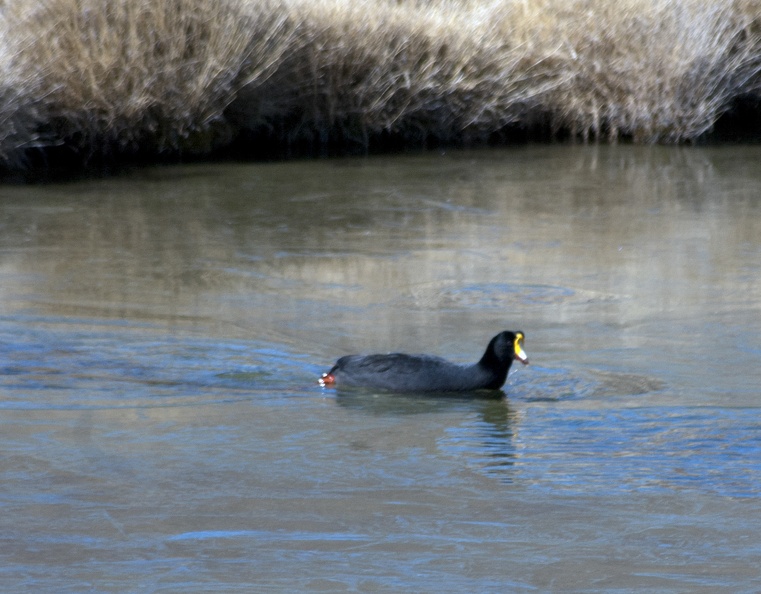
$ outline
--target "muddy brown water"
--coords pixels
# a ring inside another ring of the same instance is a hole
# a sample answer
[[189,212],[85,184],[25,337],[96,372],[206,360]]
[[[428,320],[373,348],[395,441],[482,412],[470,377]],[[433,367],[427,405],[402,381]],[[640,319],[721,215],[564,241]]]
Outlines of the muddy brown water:
[[[48,186],[0,188],[0,578],[3,590],[18,592],[232,591],[513,592],[560,591],[756,592],[761,588],[761,151],[755,147],[676,148],[539,146],[499,150],[287,163],[199,165],[139,170],[121,177]],[[512,370],[502,398],[490,400],[321,390],[315,380],[338,356],[353,352],[426,351],[459,361],[476,360],[491,336],[501,329],[522,329],[532,365]]]

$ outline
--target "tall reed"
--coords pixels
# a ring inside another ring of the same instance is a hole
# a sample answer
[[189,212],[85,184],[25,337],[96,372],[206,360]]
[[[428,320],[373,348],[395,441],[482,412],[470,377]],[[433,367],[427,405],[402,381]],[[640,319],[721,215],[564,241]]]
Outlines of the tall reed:
[[393,137],[402,143],[482,141],[510,126],[530,128],[538,122],[557,132],[585,139],[630,138],[638,142],[685,142],[703,136],[738,99],[758,98],[761,85],[761,0],[302,0],[0,0],[0,164],[23,168],[30,158],[55,152],[108,160],[130,155],[206,153],[244,136],[252,143],[367,149],[383,138]]
[[556,39],[562,54],[562,68],[568,75],[568,81],[549,96],[547,101],[556,124],[586,138],[605,136],[611,139],[624,135],[640,142],[678,142],[694,139],[708,131],[737,98],[758,93],[761,52],[759,21],[761,3],[688,0],[621,0],[614,3],[578,0],[568,4],[569,17],[557,19],[552,26],[552,37]]

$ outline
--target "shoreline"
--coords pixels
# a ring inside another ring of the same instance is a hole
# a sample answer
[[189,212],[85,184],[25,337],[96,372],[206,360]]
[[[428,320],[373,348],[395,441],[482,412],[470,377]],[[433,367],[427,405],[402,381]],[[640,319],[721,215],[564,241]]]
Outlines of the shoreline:
[[0,179],[21,179],[106,170],[125,164],[225,158],[261,160],[555,141],[683,144],[732,141],[757,142],[761,137],[761,1],[629,0],[611,6],[604,0],[400,0],[155,0],[63,0],[0,2]]

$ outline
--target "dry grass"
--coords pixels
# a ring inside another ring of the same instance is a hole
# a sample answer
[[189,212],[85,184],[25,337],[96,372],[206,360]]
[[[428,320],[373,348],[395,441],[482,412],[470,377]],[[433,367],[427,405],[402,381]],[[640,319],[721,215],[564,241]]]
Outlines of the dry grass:
[[557,123],[586,138],[590,136],[614,138],[624,135],[641,142],[677,142],[694,139],[709,130],[718,118],[738,97],[757,93],[761,60],[758,19],[761,14],[761,4],[754,2],[710,2],[698,0],[621,0],[614,3],[576,1],[572,4],[574,25],[555,23],[554,37],[560,41],[563,67],[569,76],[568,83],[561,86],[547,100]]
[[[67,143],[75,149],[94,153],[193,148],[204,151],[218,138],[231,135],[222,113],[241,86],[242,71],[256,68],[251,55],[259,49],[257,40],[250,37],[254,29],[245,11],[221,10],[212,2],[194,0],[128,1],[70,0],[22,1],[3,7],[5,46],[0,53],[5,80],[0,81],[0,87],[14,92],[1,108],[8,109],[6,118],[14,122],[0,149],[6,157],[19,148]],[[272,10],[272,19],[264,24],[268,36],[276,15]]]
[[401,0],[21,0],[0,2],[0,159],[8,166],[23,166],[27,158],[61,147],[83,158],[115,159],[127,155],[203,153],[225,146],[240,135],[285,146],[365,148],[388,135],[407,143],[481,141],[510,125],[531,127],[537,120],[573,137],[615,140],[624,136],[639,142],[683,142],[701,137],[738,98],[757,97],[761,84],[761,0]]

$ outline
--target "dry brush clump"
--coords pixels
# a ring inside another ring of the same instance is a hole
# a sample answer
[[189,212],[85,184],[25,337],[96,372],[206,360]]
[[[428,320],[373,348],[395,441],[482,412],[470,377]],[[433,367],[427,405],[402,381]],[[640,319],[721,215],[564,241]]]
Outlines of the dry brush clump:
[[677,142],[699,138],[739,98],[759,96],[761,60],[760,0],[280,0],[0,0],[0,161],[23,166],[24,158],[61,149],[84,158],[118,158],[125,155],[205,153],[244,135],[251,141],[321,150],[329,146],[365,149],[389,134],[406,143],[481,141],[510,125],[529,127],[537,120],[562,133],[586,139],[628,137],[641,142]]
[[312,138],[327,144],[334,135],[341,141],[366,146],[369,138],[382,133],[396,134],[416,143],[429,137],[449,141],[468,134],[484,135],[521,120],[539,105],[540,97],[556,85],[556,72],[541,63],[533,63],[523,50],[510,44],[505,28],[509,20],[504,9],[498,21],[486,10],[463,13],[463,3],[402,4],[382,1],[349,3],[345,0],[290,0],[293,50],[286,55],[272,77],[244,89],[236,105],[248,126],[264,125],[273,128],[285,125],[289,139]]
[[278,29],[279,10],[262,11],[265,18],[255,21],[241,3],[232,2],[222,7],[206,0],[22,0],[0,6],[2,21],[0,100],[0,120],[11,124],[0,133],[0,157],[11,159],[34,148],[64,145],[85,155],[98,155],[187,150],[201,152],[230,140],[232,132],[222,113],[245,80],[265,70],[279,49],[273,46],[273,34]]
[[[642,142],[678,142],[695,139],[707,131],[738,97],[757,94],[761,67],[761,41],[759,34],[760,2],[747,2],[688,0],[623,0],[613,3],[585,0],[572,0],[563,4],[567,13],[553,22],[547,35],[555,39],[562,57],[561,66],[567,74],[566,82],[550,94],[546,101],[557,125],[582,136],[617,138],[623,135]],[[558,7],[561,2],[549,0],[545,5]]]

